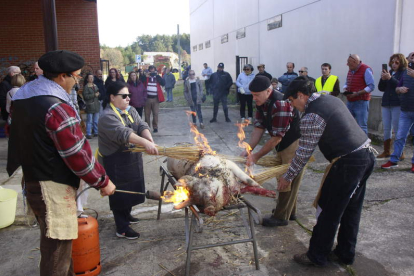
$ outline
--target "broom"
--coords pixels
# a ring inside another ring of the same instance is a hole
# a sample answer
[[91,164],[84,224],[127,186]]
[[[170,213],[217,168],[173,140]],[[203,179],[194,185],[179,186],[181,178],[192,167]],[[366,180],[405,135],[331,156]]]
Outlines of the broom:
[[[257,183],[261,184],[270,179],[275,177],[277,178],[286,172],[290,165],[290,163],[289,163],[262,170],[261,172],[257,173],[253,176],[253,178]],[[309,158],[309,160],[303,169],[305,169],[309,162],[310,163],[316,161],[313,155]]]
[[[183,159],[195,162],[199,160],[202,156],[203,155],[203,151],[198,147],[194,145],[177,145],[179,146],[167,147],[161,146],[157,146],[158,152],[158,154],[176,159]],[[141,146],[136,146],[131,148],[130,147],[129,151],[134,152],[145,152],[145,148]]]
[[[272,167],[277,165],[276,161],[275,156],[268,155],[259,159],[257,163],[255,164],[265,167]],[[236,156],[222,155],[218,155],[219,157],[224,158],[231,161],[238,163],[242,163],[242,164],[246,163],[246,157]]]

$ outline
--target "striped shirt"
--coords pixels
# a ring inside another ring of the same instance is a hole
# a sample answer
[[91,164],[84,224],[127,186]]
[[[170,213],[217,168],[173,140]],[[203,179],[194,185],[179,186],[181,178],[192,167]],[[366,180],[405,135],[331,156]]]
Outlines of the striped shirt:
[[80,178],[93,187],[100,188],[107,186],[109,179],[104,169],[95,159],[89,144],[82,132],[76,112],[72,107],[65,103],[56,103],[50,107],[46,116],[45,125],[47,133],[52,140],[59,154],[65,162],[68,167]]
[[147,95],[152,97],[156,97],[158,95],[157,82],[156,77],[148,77],[147,90]]

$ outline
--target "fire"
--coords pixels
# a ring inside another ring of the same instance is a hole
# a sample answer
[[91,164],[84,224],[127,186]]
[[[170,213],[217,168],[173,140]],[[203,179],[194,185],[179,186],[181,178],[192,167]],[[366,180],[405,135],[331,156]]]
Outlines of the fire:
[[[244,122],[238,123],[235,125],[238,127],[238,131],[237,136],[239,139],[238,146],[241,148],[245,149],[248,155],[249,156],[250,156],[252,149],[250,145],[246,142],[244,141],[245,137],[245,135],[244,128],[249,125],[249,120],[244,120]],[[253,177],[253,175],[252,171],[250,167],[246,165],[245,168],[245,172],[249,174],[250,177]]]
[[190,194],[186,187],[180,186],[176,186],[176,190],[172,191],[165,191],[163,196],[161,196],[164,202],[171,202],[175,204],[175,205],[180,203],[189,199],[189,196]]
[[196,164],[195,171],[196,173],[201,167],[201,163],[200,162]]
[[191,130],[195,137],[194,138],[195,144],[202,149],[204,154],[216,155],[216,151],[213,151],[210,146],[207,139],[203,134],[198,131],[196,125],[191,122],[191,120],[190,116],[196,116],[196,112],[188,111],[186,111],[187,115],[189,118],[189,122]]

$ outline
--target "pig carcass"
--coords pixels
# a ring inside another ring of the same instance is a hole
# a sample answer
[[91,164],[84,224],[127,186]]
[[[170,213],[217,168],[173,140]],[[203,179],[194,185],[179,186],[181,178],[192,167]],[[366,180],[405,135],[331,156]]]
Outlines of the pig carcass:
[[189,192],[190,196],[187,200],[175,205],[174,209],[180,209],[190,205],[196,205],[200,211],[212,217],[225,206],[230,204],[232,199],[239,194],[248,193],[274,198],[277,194],[273,191],[270,191],[263,188],[251,178],[233,162],[213,155],[204,155],[197,163],[169,158],[167,162],[167,167],[170,172],[178,181],[176,185],[185,187]]

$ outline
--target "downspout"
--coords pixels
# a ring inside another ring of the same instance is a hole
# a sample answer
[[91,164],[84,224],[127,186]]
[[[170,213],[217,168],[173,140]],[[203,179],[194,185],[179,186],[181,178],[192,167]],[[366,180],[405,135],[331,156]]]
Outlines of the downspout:
[[401,48],[401,40],[402,24],[403,6],[404,0],[396,0],[395,11],[394,30],[393,52],[394,53],[399,53]]

